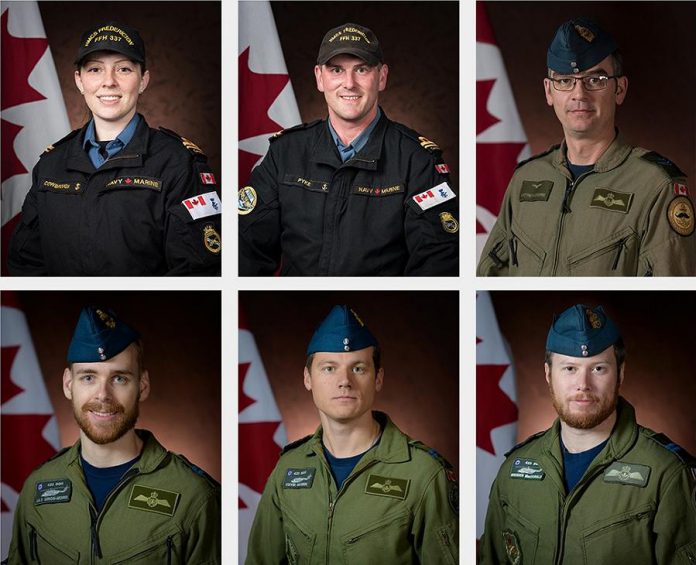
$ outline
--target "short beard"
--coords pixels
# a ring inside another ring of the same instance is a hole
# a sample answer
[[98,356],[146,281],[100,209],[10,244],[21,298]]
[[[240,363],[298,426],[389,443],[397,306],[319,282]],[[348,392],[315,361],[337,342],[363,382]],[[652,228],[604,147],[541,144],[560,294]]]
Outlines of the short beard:
[[[139,400],[140,394],[131,410],[126,410],[123,405],[114,401],[100,402],[94,401],[86,403],[80,408],[74,406],[73,409],[75,419],[83,433],[94,443],[100,445],[108,444],[116,441],[122,437],[129,431],[134,428],[139,416]],[[99,425],[95,425],[90,421],[87,411],[106,412],[111,412],[116,413],[116,417],[110,422]]]
[[[553,388],[552,381],[549,381],[549,389],[554,407],[562,421],[572,428],[586,430],[597,427],[615,412],[618,403],[619,379],[617,378],[616,386],[613,394],[602,399],[595,395],[587,393],[579,393],[570,399],[564,404],[557,397]],[[594,410],[588,412],[577,414],[570,411],[568,407],[569,402],[574,399],[589,399],[596,403]]]

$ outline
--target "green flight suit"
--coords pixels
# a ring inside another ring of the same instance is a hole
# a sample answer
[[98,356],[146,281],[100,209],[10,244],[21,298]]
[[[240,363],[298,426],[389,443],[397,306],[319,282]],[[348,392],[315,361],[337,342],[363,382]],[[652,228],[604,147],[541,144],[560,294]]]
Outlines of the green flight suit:
[[477,272],[478,276],[591,276],[696,275],[696,241],[693,200],[689,197],[686,177],[675,165],[655,153],[626,144],[620,133],[590,171],[573,180],[567,165],[565,143],[518,165],[506,192],[498,218],[483,249]]
[[421,563],[432,565],[458,563],[458,490],[450,465],[436,453],[402,433],[384,413],[372,412],[384,429],[379,444],[365,454],[338,491],[322,448],[322,427],[314,434],[287,446],[267,483],[257,510],[248,544],[247,565],[300,564],[325,564],[392,565]]
[[479,563],[488,564],[645,565],[651,564],[690,565],[696,562],[696,461],[664,436],[636,424],[634,408],[624,399],[619,400],[617,423],[607,444],[596,457],[572,491],[567,493],[564,485],[559,420],[547,431],[531,437],[508,453],[491,490],[484,533],[479,550]]
[[31,473],[24,485],[16,507],[13,534],[9,552],[9,564],[40,563],[51,565],[78,564],[216,564],[220,563],[220,487],[215,481],[182,457],[167,451],[149,431],[137,430],[144,443],[141,457],[107,496],[101,512],[97,513],[80,464],[80,442],[61,452]]

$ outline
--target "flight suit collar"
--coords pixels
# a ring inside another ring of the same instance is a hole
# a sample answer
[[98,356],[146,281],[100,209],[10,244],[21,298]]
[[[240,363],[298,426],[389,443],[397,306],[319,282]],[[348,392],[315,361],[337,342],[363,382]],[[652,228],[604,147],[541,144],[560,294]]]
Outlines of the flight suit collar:
[[310,159],[313,162],[330,165],[335,168],[344,167],[352,167],[367,170],[376,170],[381,154],[387,127],[389,121],[383,109],[380,108],[381,116],[370,136],[366,144],[355,156],[343,163],[340,158],[327,124],[324,122],[317,135]]
[[[616,128],[616,135],[613,141],[595,164],[592,172],[607,172],[620,166],[628,157],[632,150],[632,146],[627,144],[623,136],[620,131]],[[558,168],[567,168],[567,144],[564,138],[561,144],[560,149],[555,155],[553,159],[554,166]]]

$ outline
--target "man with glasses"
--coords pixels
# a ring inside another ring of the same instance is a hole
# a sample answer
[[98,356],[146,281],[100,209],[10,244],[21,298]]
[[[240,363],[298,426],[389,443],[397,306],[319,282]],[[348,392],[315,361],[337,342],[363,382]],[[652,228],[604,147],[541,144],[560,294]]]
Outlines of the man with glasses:
[[534,276],[623,276],[696,275],[696,235],[694,231],[694,208],[685,175],[674,163],[654,152],[628,144],[615,126],[615,109],[625,101],[629,79],[624,75],[621,55],[613,38],[595,23],[584,18],[578,18],[560,25],[547,53],[548,76],[543,80],[547,104],[553,107],[564,132],[564,141],[545,152],[519,164],[508,187],[498,218],[483,250],[477,272],[481,276],[511,275]]

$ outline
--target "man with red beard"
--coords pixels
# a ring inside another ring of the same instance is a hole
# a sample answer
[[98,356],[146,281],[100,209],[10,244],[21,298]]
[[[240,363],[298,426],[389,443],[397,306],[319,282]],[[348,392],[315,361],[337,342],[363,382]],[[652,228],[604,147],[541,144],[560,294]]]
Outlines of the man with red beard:
[[220,563],[220,488],[218,483],[182,456],[167,451],[148,430],[135,430],[140,404],[150,393],[150,377],[143,365],[143,349],[139,334],[107,309],[87,307],[81,313],[67,356],[68,365],[63,374],[63,392],[72,405],[75,418],[81,430],[79,441],[71,447],[64,449],[32,473],[25,483],[18,502],[8,560],[10,564],[37,562],[54,564],[83,563],[122,563],[136,561],[146,563]]
[[575,305],[555,318],[547,338],[545,372],[553,404],[559,416],[552,427],[529,438],[509,451],[491,490],[484,534],[480,546],[479,562],[485,564],[513,563],[576,564],[582,563],[622,565],[696,563],[696,460],[665,436],[637,424],[633,407],[618,394],[624,378],[625,354],[622,338],[617,328],[601,307]]

